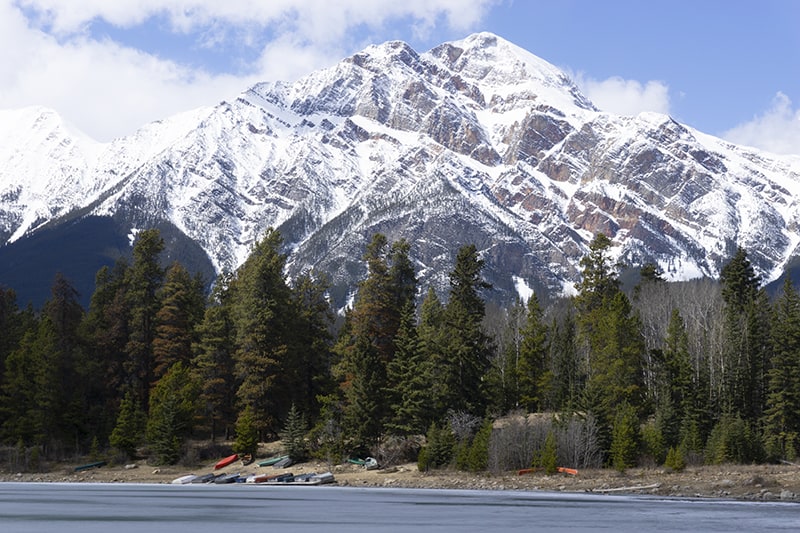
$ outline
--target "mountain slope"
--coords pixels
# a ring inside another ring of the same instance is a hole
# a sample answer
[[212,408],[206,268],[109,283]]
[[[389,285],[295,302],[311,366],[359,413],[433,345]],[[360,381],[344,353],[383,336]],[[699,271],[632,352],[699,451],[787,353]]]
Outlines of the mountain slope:
[[479,33],[420,54],[401,41],[371,47],[292,84],[262,83],[229,101],[145,127],[135,135],[101,146],[70,132],[53,113],[42,109],[0,113],[0,139],[13,140],[0,154],[0,240],[14,243],[40,233],[58,231],[65,222],[91,216],[113,220],[121,236],[139,227],[172,227],[169,248],[201,247],[211,263],[197,267],[209,271],[232,270],[244,261],[253,243],[268,227],[279,227],[291,252],[290,273],[314,268],[331,274],[335,300],[342,305],[364,271],[360,259],[367,241],[376,230],[393,239],[409,238],[422,282],[444,287],[457,247],[473,242],[481,252],[498,299],[510,299],[522,284],[540,291],[561,292],[579,279],[579,261],[596,231],[612,236],[617,257],[633,265],[656,261],[673,280],[716,275],[737,246],[746,246],[758,273],[768,280],[776,278],[797,254],[800,158],[776,156],[723,142],[654,113],[625,118],[598,111],[560,70],[493,34]]

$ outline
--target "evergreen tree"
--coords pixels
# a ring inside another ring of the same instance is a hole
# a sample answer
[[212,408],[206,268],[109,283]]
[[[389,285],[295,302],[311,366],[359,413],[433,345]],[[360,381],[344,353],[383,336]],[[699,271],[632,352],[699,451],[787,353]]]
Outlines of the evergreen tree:
[[680,432],[683,425],[684,419],[692,415],[693,409],[699,407],[700,396],[697,392],[698,383],[693,383],[693,371],[689,357],[689,343],[684,320],[677,309],[673,309],[667,331],[663,353],[663,371],[659,376],[659,394],[656,400],[656,417],[667,447],[676,447],[680,441]]
[[624,293],[619,288],[619,282],[608,255],[611,241],[600,233],[590,244],[590,252],[581,262],[583,269],[579,292],[575,299],[581,335],[585,342],[588,352],[588,378],[584,394],[585,407],[596,416],[601,425],[600,437],[601,443],[606,449],[610,443],[608,430],[613,424],[613,415],[624,402],[638,411],[642,404],[642,365],[644,346],[640,323]]
[[230,276],[222,274],[218,279],[212,291],[209,304],[206,309],[202,323],[198,327],[198,340],[193,349],[195,356],[192,365],[201,387],[200,393],[205,417],[212,442],[218,436],[228,437],[231,429],[231,421],[236,419],[235,401],[237,389],[234,367],[235,335],[231,306]]
[[444,316],[444,325],[443,366],[444,404],[453,411],[463,411],[480,417],[484,414],[487,403],[486,395],[482,383],[489,365],[490,340],[481,327],[485,312],[485,305],[479,291],[492,287],[480,275],[484,262],[478,256],[477,250],[474,245],[467,245],[459,250],[454,268],[450,275],[450,293]]
[[419,324],[417,329],[421,352],[422,368],[425,380],[430,386],[428,397],[428,408],[423,415],[424,427],[429,427],[434,421],[443,419],[447,411],[445,388],[444,383],[445,369],[444,348],[446,344],[446,333],[444,329],[444,308],[434,289],[430,286],[421,305]]
[[86,404],[86,384],[90,376],[80,374],[79,370],[83,368],[83,358],[82,345],[78,332],[84,313],[78,301],[78,293],[65,277],[59,273],[55,278],[51,291],[51,298],[44,305],[39,334],[44,351],[41,356],[43,364],[37,373],[39,378],[34,381],[38,387],[38,404],[43,414],[45,442],[52,441],[67,445],[84,441],[87,448],[91,437],[87,436],[83,427]]
[[192,357],[192,345],[197,324],[202,320],[204,311],[203,285],[197,277],[193,279],[185,268],[179,263],[175,262],[166,271],[164,284],[159,293],[160,307],[155,316],[156,325],[152,348],[154,361],[153,378],[157,382],[174,363],[179,361],[188,364]]
[[303,461],[307,456],[306,433],[307,432],[306,419],[293,403],[288,413],[285,426],[280,435],[284,451],[288,455],[296,462]]
[[638,446],[638,437],[637,432],[638,420],[635,408],[626,402],[623,402],[617,406],[612,427],[612,437],[610,449],[610,460],[613,467],[618,470],[622,471],[635,465]]
[[392,265],[387,257],[388,242],[383,234],[375,234],[367,247],[364,258],[368,268],[367,278],[359,284],[358,294],[352,310],[348,316],[348,326],[340,336],[336,349],[341,359],[340,376],[345,394],[345,422],[354,438],[354,446],[364,450],[376,442],[389,418],[389,405],[391,400],[388,394],[387,367],[394,358],[396,349],[395,338],[400,327],[402,308],[397,306],[411,303],[416,292],[416,281],[407,255],[408,245],[403,240],[392,246]]
[[164,243],[157,229],[142,230],[138,235],[133,250],[133,263],[126,273],[127,297],[127,304],[130,312],[128,341],[125,348],[126,356],[124,367],[128,385],[133,387],[138,398],[143,402],[142,408],[147,413],[150,387],[153,382],[153,341],[156,331],[156,322],[155,317],[160,305],[158,294],[163,282],[164,272],[159,263],[159,257],[164,247]]
[[388,380],[391,385],[389,391],[391,418],[387,426],[392,433],[398,435],[409,435],[422,434],[427,426],[426,414],[429,409],[430,381],[430,370],[427,366],[415,323],[413,302],[408,302],[401,317],[400,327],[395,338],[396,354],[387,367]]
[[236,346],[235,359],[236,377],[240,384],[236,394],[241,408],[252,407],[262,437],[267,433],[276,434],[291,404],[292,388],[291,376],[286,367],[290,357],[291,326],[294,320],[290,289],[286,281],[284,272],[286,256],[279,252],[283,241],[278,231],[270,229],[262,240],[256,244],[250,256],[240,269],[233,285],[232,315],[236,332]]
[[293,401],[301,411],[305,413],[311,423],[315,423],[320,409],[319,398],[331,392],[333,385],[331,372],[332,354],[332,338],[331,329],[333,321],[333,314],[327,296],[328,284],[326,278],[316,279],[309,274],[302,274],[296,279],[292,292],[293,304],[295,308],[293,315],[297,317],[297,322],[292,328],[294,347],[292,351],[295,355],[291,363],[291,371],[294,375]]
[[721,271],[722,295],[725,302],[724,316],[725,338],[722,357],[724,362],[719,369],[722,375],[719,399],[722,411],[740,417],[753,424],[762,416],[766,393],[766,368],[769,357],[768,335],[769,329],[769,313],[766,294],[758,289],[761,280],[756,276],[744,249],[739,248],[733,258]]
[[543,389],[547,384],[548,378],[546,364],[548,350],[547,335],[547,329],[543,322],[543,313],[537,297],[534,293],[528,301],[527,314],[527,321],[522,333],[522,339],[518,369],[519,375],[520,403],[528,412],[538,412],[543,405]]
[[772,344],[774,349],[768,374],[768,393],[764,418],[764,443],[768,458],[775,460],[795,460],[800,452],[800,297],[793,285],[790,277],[786,276],[781,294],[773,308]]
[[259,442],[258,435],[258,430],[253,411],[251,407],[247,406],[239,415],[236,422],[235,435],[236,433],[235,441],[233,445],[233,451],[241,455],[255,455],[257,451]]
[[194,420],[198,410],[199,386],[192,377],[188,367],[181,361],[174,363],[153,389],[150,401],[150,410],[146,425],[146,440],[158,462],[162,464],[174,464],[180,457],[180,452],[185,441],[192,433]]
[[577,407],[583,387],[585,369],[582,373],[577,347],[577,327],[573,314],[570,312],[565,315],[560,323],[554,319],[550,329],[552,339],[549,344],[547,369],[541,383],[542,396],[544,409],[552,411],[574,411]]
[[81,326],[81,334],[86,343],[86,372],[95,378],[88,381],[89,390],[86,417],[91,433],[105,439],[110,435],[115,423],[122,398],[130,386],[125,377],[124,365],[126,358],[125,348],[128,341],[130,316],[127,297],[127,271],[129,266],[126,260],[120,258],[112,268],[102,267],[95,276],[95,290],[91,298],[89,309]]
[[128,389],[120,404],[119,413],[114,427],[109,439],[110,444],[115,448],[126,454],[130,458],[134,458],[138,447],[143,441],[146,421],[145,416],[141,409],[141,402],[135,398],[134,390]]

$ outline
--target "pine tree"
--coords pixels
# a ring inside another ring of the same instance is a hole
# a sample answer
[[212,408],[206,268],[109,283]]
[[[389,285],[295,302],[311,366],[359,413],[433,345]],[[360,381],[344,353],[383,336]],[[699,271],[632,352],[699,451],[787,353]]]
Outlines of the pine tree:
[[164,272],[159,262],[159,257],[164,247],[164,243],[157,229],[142,230],[138,235],[133,250],[133,263],[126,273],[127,296],[127,304],[130,312],[128,341],[125,348],[126,358],[124,365],[128,385],[135,388],[137,397],[143,402],[142,408],[147,413],[150,387],[153,382],[153,363],[152,344],[155,337],[156,322],[155,317],[160,305],[158,294],[163,282]]
[[332,355],[332,333],[333,314],[327,297],[328,283],[325,278],[316,279],[307,273],[298,276],[292,289],[293,315],[297,317],[297,322],[292,328],[292,338],[294,358],[290,363],[294,383],[292,399],[301,411],[305,413],[311,423],[315,424],[320,408],[320,397],[330,393],[333,387],[333,381],[331,373]]
[[164,284],[159,293],[160,307],[155,316],[156,325],[152,348],[154,363],[153,378],[156,382],[165,374],[172,364],[179,361],[188,364],[192,357],[192,346],[195,328],[203,317],[204,309],[203,285],[197,278],[193,279],[185,268],[179,263],[175,262],[166,271]]
[[345,395],[345,422],[354,438],[353,444],[356,448],[365,449],[375,443],[389,420],[391,399],[388,393],[390,384],[387,380],[387,367],[395,357],[396,348],[395,339],[401,323],[402,307],[411,303],[416,292],[416,280],[407,255],[409,246],[403,240],[392,246],[391,266],[387,254],[388,244],[385,235],[375,234],[367,247],[364,258],[368,269],[367,278],[359,284],[359,289],[353,308],[349,314],[347,327],[343,331],[335,348],[341,360],[340,377]]
[[86,418],[92,433],[106,439],[113,429],[122,398],[130,386],[126,379],[124,368],[126,357],[126,345],[128,341],[130,316],[127,295],[128,262],[120,258],[112,268],[102,267],[95,276],[95,290],[91,298],[89,309],[81,326],[81,334],[86,343],[86,372],[95,378],[87,382],[90,387]]
[[193,348],[195,355],[192,366],[198,381],[201,385],[200,393],[205,416],[212,441],[218,436],[228,437],[232,428],[230,422],[236,419],[235,401],[237,388],[234,371],[235,333],[231,312],[231,292],[229,288],[230,276],[222,274],[217,280],[202,322],[198,327],[198,342]]

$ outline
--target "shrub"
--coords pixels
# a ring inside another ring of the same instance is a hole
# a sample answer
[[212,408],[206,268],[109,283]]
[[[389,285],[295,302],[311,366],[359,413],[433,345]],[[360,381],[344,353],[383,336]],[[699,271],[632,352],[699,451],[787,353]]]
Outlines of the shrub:
[[665,463],[664,461],[664,466],[671,469],[675,471],[681,471],[685,468],[686,464],[683,454],[680,447],[671,447],[667,453]]
[[251,407],[247,406],[239,415],[236,422],[235,431],[235,440],[233,444],[233,452],[244,455],[256,453],[258,446],[259,437],[254,415]]

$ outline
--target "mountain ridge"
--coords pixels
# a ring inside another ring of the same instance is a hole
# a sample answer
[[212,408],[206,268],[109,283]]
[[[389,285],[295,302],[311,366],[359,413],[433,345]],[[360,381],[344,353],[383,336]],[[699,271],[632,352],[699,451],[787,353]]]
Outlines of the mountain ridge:
[[[624,118],[597,110],[563,71],[492,33],[480,33],[418,53],[400,40],[375,45],[292,83],[266,82],[253,85],[231,100],[144,126],[134,135],[95,146],[64,128],[28,128],[38,143],[22,144],[19,123],[9,127],[0,111],[0,139],[14,139],[0,157],[0,243],[17,242],[43,231],[57,231],[60,222],[87,216],[114,219],[121,235],[143,227],[168,226],[176,248],[194,243],[208,255],[207,275],[237,268],[245,259],[253,243],[269,227],[277,227],[286,238],[290,275],[312,268],[331,273],[333,299],[342,305],[365,270],[359,259],[372,233],[379,230],[392,240],[408,238],[423,282],[443,287],[458,245],[475,243],[485,260],[487,276],[505,300],[520,292],[520,284],[549,294],[567,291],[579,278],[579,261],[595,233],[602,231],[613,239],[615,257],[633,266],[655,261],[670,280],[716,275],[738,245],[747,248],[757,272],[767,281],[775,280],[799,254],[800,157],[778,156],[731,144],[652,112]],[[48,165],[31,166],[37,158]]]

